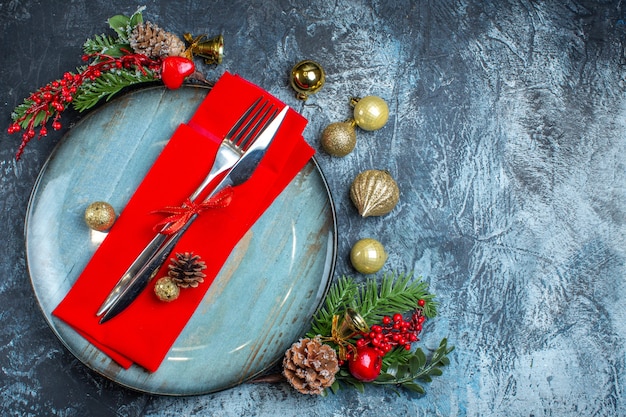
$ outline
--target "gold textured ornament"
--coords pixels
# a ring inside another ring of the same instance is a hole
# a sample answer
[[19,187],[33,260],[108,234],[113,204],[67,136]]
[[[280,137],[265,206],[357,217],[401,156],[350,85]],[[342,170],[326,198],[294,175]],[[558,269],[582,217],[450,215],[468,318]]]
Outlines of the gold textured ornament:
[[333,156],[339,157],[343,157],[352,152],[356,144],[356,133],[354,128],[354,124],[351,120],[344,122],[338,122],[332,123],[326,127],[322,133],[321,142],[322,148],[328,153]]
[[89,228],[98,231],[105,231],[112,227],[115,221],[116,215],[113,207],[109,203],[102,201],[97,201],[90,204],[86,209],[84,215],[85,221]]
[[358,241],[353,245],[350,255],[351,262],[354,268],[359,272],[365,274],[372,274],[378,272],[383,266],[387,259],[387,254],[383,245],[377,240],[370,238],[366,238]]
[[389,213],[395,207],[399,200],[400,192],[397,184],[388,171],[378,170],[367,170],[358,174],[355,178],[350,189],[350,197],[362,217],[375,216],[380,216]]
[[357,125],[364,130],[371,131],[377,130],[383,127],[387,122],[389,115],[389,110],[386,102],[381,98],[377,96],[368,96],[361,98],[352,98],[351,103],[354,107],[354,119]]
[[297,93],[296,98],[307,101],[308,95],[316,93],[325,83],[325,72],[321,65],[316,62],[309,60],[303,60],[294,66],[291,71],[291,86]]
[[166,302],[170,302],[176,300],[180,293],[180,289],[176,283],[169,277],[165,276],[157,280],[154,287],[154,291],[159,300]]

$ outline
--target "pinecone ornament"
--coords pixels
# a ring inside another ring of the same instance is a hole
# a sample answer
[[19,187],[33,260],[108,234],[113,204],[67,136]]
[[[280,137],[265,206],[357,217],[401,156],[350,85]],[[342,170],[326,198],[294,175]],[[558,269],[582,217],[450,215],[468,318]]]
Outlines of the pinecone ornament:
[[200,283],[204,282],[204,278],[206,275],[202,272],[206,267],[205,261],[201,261],[199,256],[188,252],[183,253],[176,253],[176,258],[171,258],[171,262],[168,266],[169,270],[168,275],[175,284],[182,288],[186,288],[191,287],[196,288]]
[[149,22],[136,25],[130,36],[129,43],[134,52],[146,55],[153,58],[172,56],[180,56],[184,54],[186,48],[184,42],[176,35],[170,32],[165,31],[155,24]]
[[293,344],[290,349],[286,351],[283,363],[283,373],[287,380],[295,389],[304,394],[322,394],[324,389],[331,386],[335,380],[335,375],[339,370],[337,355],[335,351],[328,345],[323,343],[317,338],[311,339],[305,338]]

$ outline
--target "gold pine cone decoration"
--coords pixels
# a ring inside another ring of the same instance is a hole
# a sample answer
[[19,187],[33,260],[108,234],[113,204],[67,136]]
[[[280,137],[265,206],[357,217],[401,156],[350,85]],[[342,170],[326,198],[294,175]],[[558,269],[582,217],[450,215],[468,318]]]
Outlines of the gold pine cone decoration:
[[188,252],[183,253],[176,253],[175,258],[171,258],[171,262],[168,266],[168,276],[178,287],[185,288],[191,287],[194,288],[198,287],[199,283],[203,283],[206,275],[202,272],[206,267],[205,261],[201,261],[199,256]]
[[400,191],[397,184],[388,171],[378,170],[367,170],[358,174],[351,185],[350,194],[351,199],[362,217],[375,216],[379,216],[384,215],[392,211],[399,201]]
[[155,24],[149,22],[137,24],[129,37],[129,42],[131,47],[135,53],[140,53],[152,58],[183,55],[186,49],[185,44],[178,36],[170,32],[164,30]]
[[352,152],[356,145],[356,133],[353,124],[348,121],[346,122],[338,122],[329,124],[322,133],[321,144],[323,149],[332,156],[339,157],[343,157]]
[[317,338],[311,339],[305,338],[295,343],[286,352],[283,361],[283,374],[291,385],[302,394],[322,394],[325,388],[330,387],[335,380],[335,376],[339,369],[337,354],[329,345],[323,343]]

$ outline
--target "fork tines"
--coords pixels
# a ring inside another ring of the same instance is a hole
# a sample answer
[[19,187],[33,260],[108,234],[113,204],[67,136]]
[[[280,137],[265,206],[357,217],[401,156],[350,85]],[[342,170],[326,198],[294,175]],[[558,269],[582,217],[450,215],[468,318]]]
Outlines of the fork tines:
[[250,144],[252,139],[256,137],[261,130],[265,128],[275,115],[276,111],[271,103],[269,99],[264,99],[260,96],[242,115],[233,126],[226,136],[226,139],[231,140],[234,136],[238,140],[233,144],[240,149],[245,151]]

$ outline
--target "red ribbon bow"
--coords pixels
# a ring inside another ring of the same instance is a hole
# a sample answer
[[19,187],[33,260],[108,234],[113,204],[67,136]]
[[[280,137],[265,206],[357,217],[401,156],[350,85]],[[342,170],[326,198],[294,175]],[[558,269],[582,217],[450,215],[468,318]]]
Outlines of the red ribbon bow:
[[175,233],[182,228],[193,215],[198,214],[209,209],[221,208],[225,208],[231,203],[233,192],[231,187],[226,187],[211,198],[199,204],[195,203],[189,199],[184,202],[182,206],[174,207],[170,206],[153,212],[155,214],[166,214],[170,215],[158,223],[153,228],[155,232],[168,235]]

